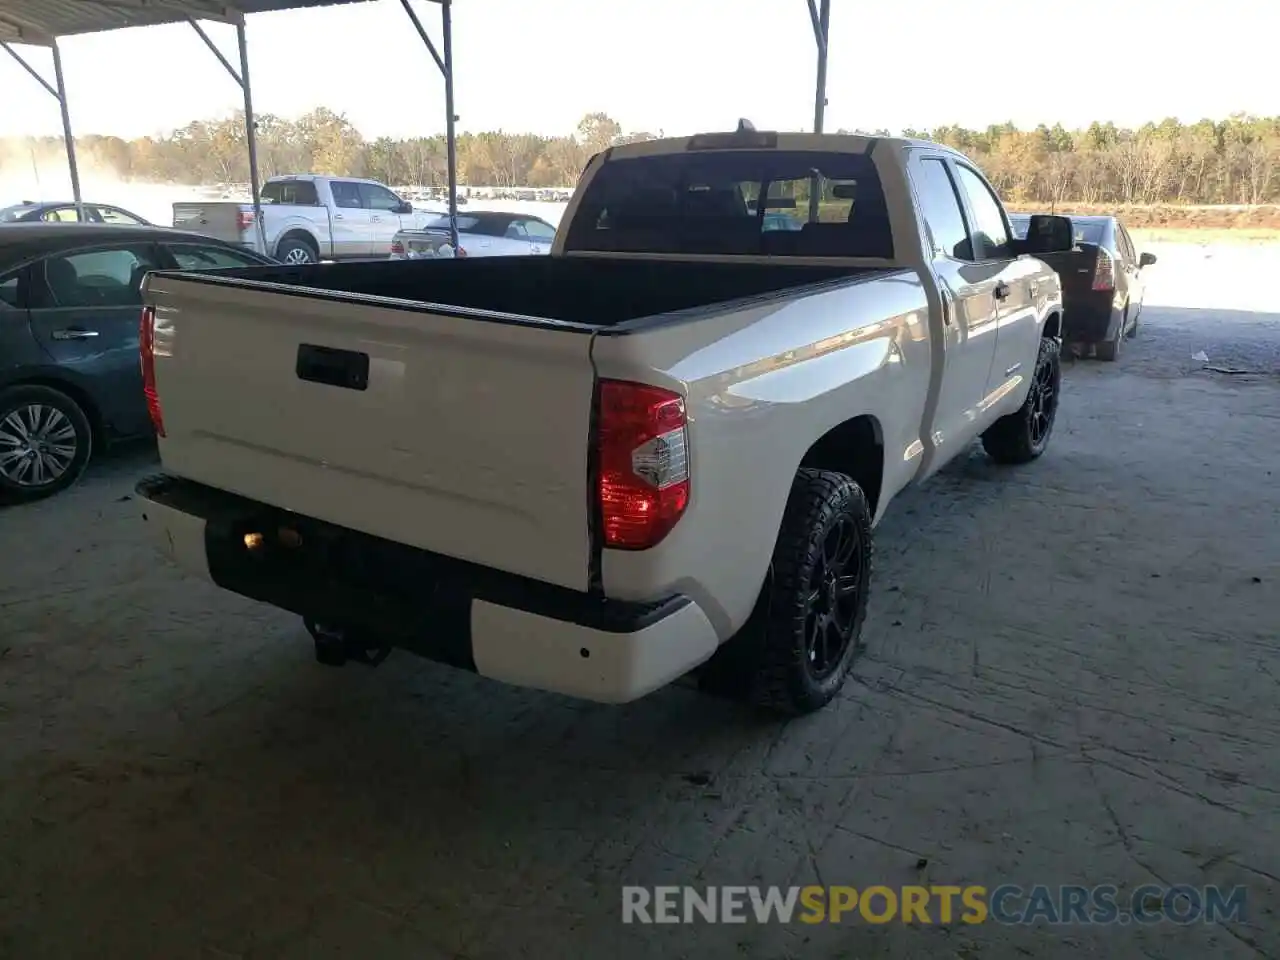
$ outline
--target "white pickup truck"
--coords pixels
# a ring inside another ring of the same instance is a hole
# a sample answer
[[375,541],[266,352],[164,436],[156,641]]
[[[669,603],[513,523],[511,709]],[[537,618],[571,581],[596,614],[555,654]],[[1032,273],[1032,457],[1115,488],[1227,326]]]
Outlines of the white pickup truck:
[[[148,275],[142,326],[142,368],[164,472],[138,485],[155,543],[174,560],[226,589],[300,614],[322,662],[376,661],[398,647],[502,681],[602,702],[629,702],[688,674],[708,688],[793,714],[815,710],[837,695],[858,652],[871,583],[872,529],[902,488],[925,479],[978,438],[999,463],[1031,462],[1046,448],[1059,404],[1061,289],[1058,276],[1032,255],[1071,247],[1070,221],[1039,216],[1024,241],[1013,238],[997,195],[967,158],[940,145],[910,140],[758,132],[744,129],[616,147],[592,158],[548,256],[395,261]],[[763,229],[768,209],[792,210],[800,229]]]
[[[272,177],[261,189],[262,226],[269,255],[282,262],[292,264],[386,257],[391,253],[393,238],[402,230],[417,229],[441,216],[438,212],[419,211],[380,182],[355,178],[308,175]],[[258,250],[258,228],[253,204],[230,201],[195,201],[173,203],[173,226]]]

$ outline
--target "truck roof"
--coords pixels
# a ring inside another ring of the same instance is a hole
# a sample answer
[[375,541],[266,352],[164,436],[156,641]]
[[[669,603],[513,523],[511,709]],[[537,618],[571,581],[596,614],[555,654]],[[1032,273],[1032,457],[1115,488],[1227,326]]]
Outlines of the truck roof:
[[700,149],[696,142],[716,138],[717,148],[728,149],[764,148],[795,151],[809,151],[866,154],[875,149],[903,149],[911,147],[927,147],[960,157],[964,154],[945,145],[920,139],[847,134],[784,133],[769,131],[739,130],[730,132],[705,133],[692,136],[663,138],[615,146],[606,151],[609,158],[621,159],[683,152]]
[[332,180],[340,180],[348,182],[365,183],[384,186],[380,181],[360,177],[319,174],[288,174],[272,176],[263,183],[294,181],[314,182]]

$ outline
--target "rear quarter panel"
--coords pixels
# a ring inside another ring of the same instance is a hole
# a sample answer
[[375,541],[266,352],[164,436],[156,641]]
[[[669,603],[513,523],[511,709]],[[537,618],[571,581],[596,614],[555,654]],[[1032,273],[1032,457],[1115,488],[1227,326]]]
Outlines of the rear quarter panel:
[[807,450],[831,428],[862,414],[876,418],[883,438],[885,467],[878,513],[917,472],[921,458],[920,430],[931,374],[928,308],[924,288],[915,273],[906,272],[801,295],[774,298],[717,315],[688,311],[689,320],[626,336],[597,336],[592,356],[599,377],[639,380],[685,393],[689,418],[692,494],[687,513],[660,545],[642,552],[605,551],[602,573],[605,592],[610,597],[641,600],[676,592],[689,596],[703,608],[723,642],[735,633],[749,617],[770,563],[793,478]]
[[263,206],[264,226],[269,249],[274,251],[280,239],[290,232],[299,231],[307,234],[316,242],[322,259],[332,256],[332,240],[329,208],[322,206],[302,206],[269,204]]

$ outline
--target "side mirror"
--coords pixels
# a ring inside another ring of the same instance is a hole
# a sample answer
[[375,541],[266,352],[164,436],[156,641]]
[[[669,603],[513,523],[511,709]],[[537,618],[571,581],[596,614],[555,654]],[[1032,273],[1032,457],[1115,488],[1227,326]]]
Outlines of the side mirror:
[[1139,268],[1154,265],[1157,261],[1157,257],[1151,253],[1145,252],[1140,255],[1139,262]]
[[1074,248],[1074,229],[1070,218],[1062,216],[1037,214],[1030,217],[1025,242],[1025,252],[1032,254],[1068,252]]
[[413,213],[413,207],[411,202],[407,201],[402,201],[395,211],[398,214],[409,214]]

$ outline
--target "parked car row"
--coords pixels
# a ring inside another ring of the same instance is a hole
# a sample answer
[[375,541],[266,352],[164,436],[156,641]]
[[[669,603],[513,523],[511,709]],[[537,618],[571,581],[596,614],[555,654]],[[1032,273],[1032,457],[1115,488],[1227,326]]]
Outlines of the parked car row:
[[[0,345],[0,495],[24,501],[46,496],[74,483],[95,447],[151,432],[137,359],[141,280],[151,270],[216,270],[281,262],[297,265],[324,259],[345,260],[387,257],[400,260],[548,255],[558,228],[541,218],[513,212],[469,211],[457,215],[458,248],[451,244],[449,217],[419,212],[382,184],[349,178],[298,176],[273,178],[262,188],[264,224],[274,258],[259,255],[252,206],[236,202],[175,203],[174,218],[189,230],[150,227],[143,218],[116,206],[89,202],[24,202],[0,209],[0,226],[21,224],[21,229],[0,230]],[[1136,334],[1145,290],[1144,268],[1156,263],[1154,254],[1138,254],[1128,232],[1116,217],[1071,217],[1072,248],[1036,254],[1060,276],[1064,299],[1063,340],[1090,346],[1101,360],[1115,360],[1123,340]],[[744,209],[765,234],[804,232],[804,218],[793,202],[772,199],[761,216],[749,200]],[[1025,243],[1033,221],[1042,228],[1054,220],[1022,214],[1007,215],[1013,241]]]

